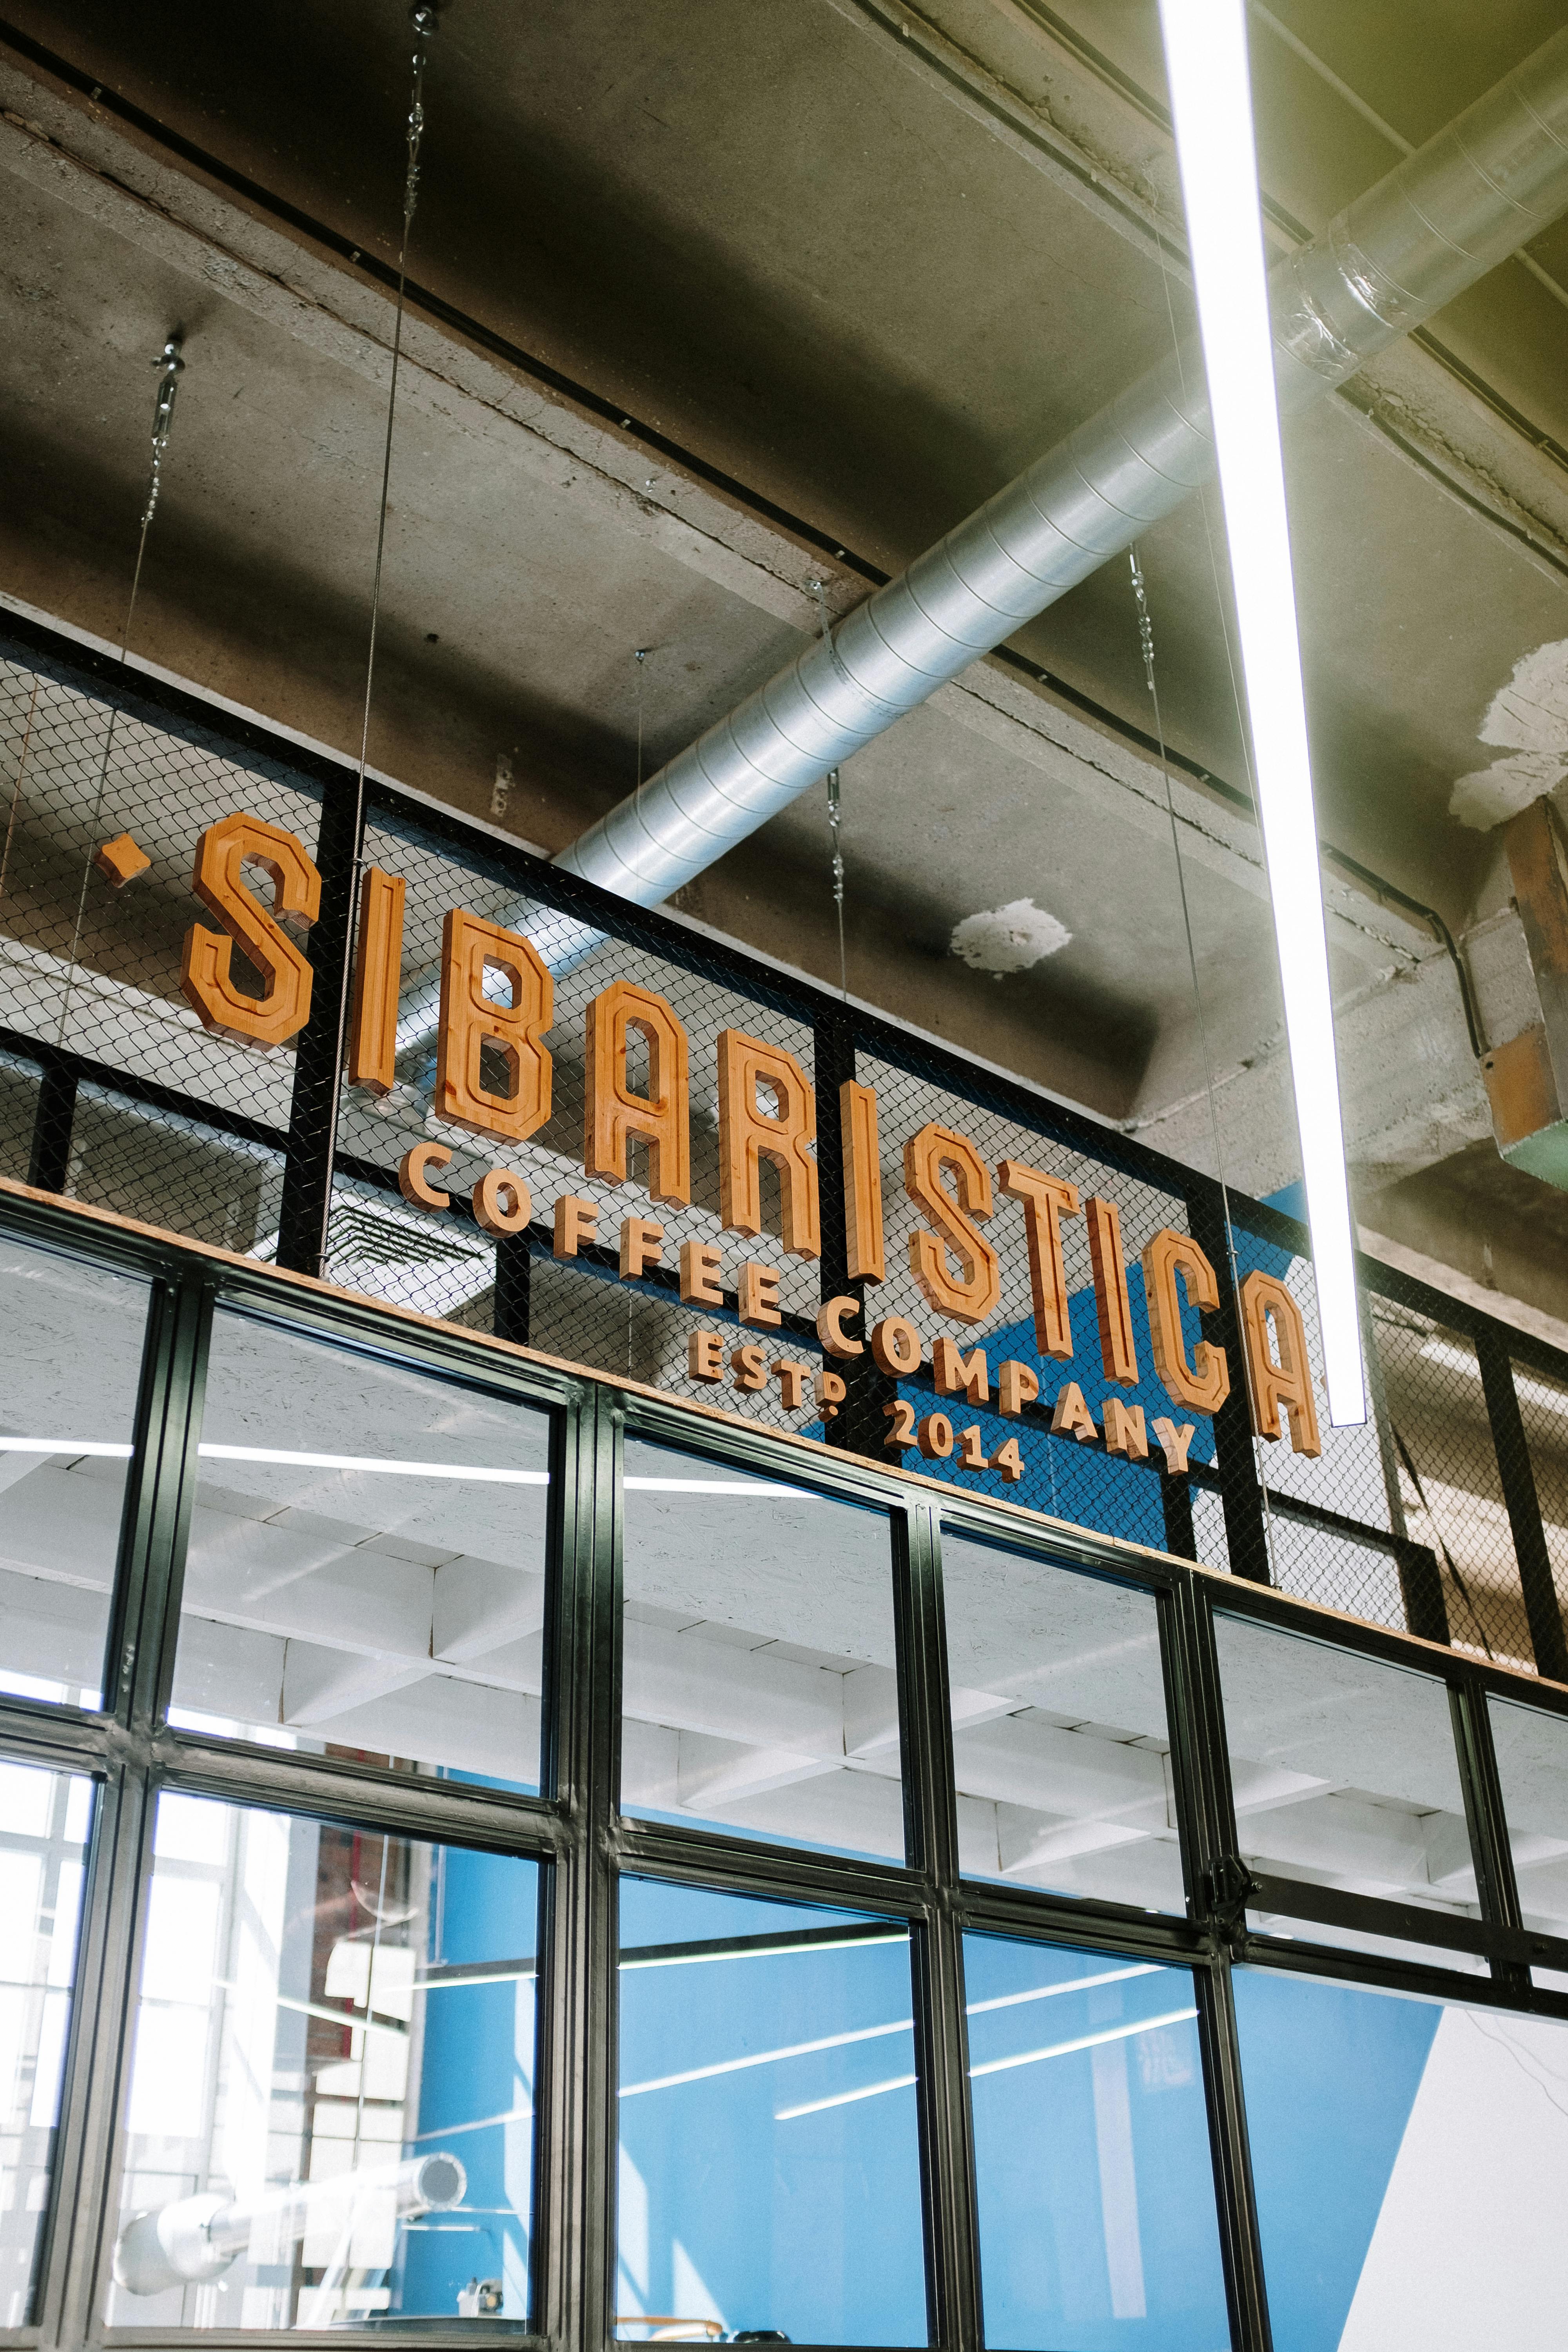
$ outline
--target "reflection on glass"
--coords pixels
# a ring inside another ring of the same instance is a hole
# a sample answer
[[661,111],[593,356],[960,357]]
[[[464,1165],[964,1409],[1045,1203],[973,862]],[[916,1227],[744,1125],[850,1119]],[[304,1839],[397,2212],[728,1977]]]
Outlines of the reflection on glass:
[[626,2340],[777,2339],[816,2344],[923,2345],[927,2340],[908,1929],[902,1924],[627,1879],[620,1887],[620,2143],[616,2332]]
[[[1489,1706],[1511,1852],[1525,1926],[1556,1937],[1568,1938],[1568,1719],[1492,1697]],[[1561,1977],[1549,1978],[1538,1969],[1536,1979],[1563,1988]]]
[[[1222,1615],[1216,1616],[1216,1638],[1242,1855],[1260,1873],[1415,1904],[1440,1914],[1478,1918],[1479,1906],[1447,1688],[1441,1682],[1357,1654]],[[1374,1938],[1369,1947],[1451,1967],[1469,1964],[1430,1946],[1394,1946]],[[1303,1931],[1311,1940],[1350,1942],[1350,1937],[1316,1925]],[[1273,1928],[1273,1916],[1256,1914],[1255,1925]]]
[[629,1812],[703,1822],[744,1833],[902,1860],[904,1850],[889,1529],[887,1516],[643,1442],[626,1444],[622,1807]]
[[12,1762],[0,1763],[0,2327],[22,2327],[28,2320],[38,2241],[48,2194],[75,1971],[85,1853],[91,1811],[91,1784],[88,1780]]
[[318,2328],[390,2316],[528,2315],[538,1870],[525,1861],[382,1836],[165,1791],[160,1798],[134,2036],[109,2315],[110,2324],[159,2328]]
[[965,1937],[965,1966],[986,2343],[1026,2352],[1092,2352],[1158,2344],[1162,2352],[1215,2352],[1229,2342],[1192,1976],[1186,1971],[1102,1954],[973,1935]]
[[1476,2352],[1480,2346],[1549,2347],[1563,2341],[1560,2219],[1568,2200],[1568,2029],[1500,2011],[1432,2003],[1260,1970],[1241,1969],[1235,1980],[1250,2144],[1275,2352]]
[[216,1319],[171,1718],[191,1727],[486,1780],[525,1791],[538,1786],[550,1426],[548,1415],[231,1313]]
[[5,1338],[0,1376],[0,1692],[96,1708],[100,1705],[102,1662],[133,1431],[150,1286],[0,1236],[0,1324]]
[[1064,1892],[1181,1912],[1184,1884],[1174,1810],[1168,1786],[1168,1742],[1156,1604],[1152,1597],[946,1532],[942,1545],[962,1867],[969,1876],[1005,1877]]

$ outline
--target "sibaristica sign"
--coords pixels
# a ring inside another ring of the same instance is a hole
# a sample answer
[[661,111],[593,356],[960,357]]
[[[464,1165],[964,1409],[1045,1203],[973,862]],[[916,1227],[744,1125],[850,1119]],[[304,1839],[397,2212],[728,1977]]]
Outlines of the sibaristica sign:
[[[1000,1256],[984,1232],[997,1191],[1023,1206],[1036,1343],[1040,1360],[1068,1365],[1074,1351],[1063,1245],[1063,1221],[1085,1219],[1104,1378],[1124,1388],[1140,1379],[1117,1204],[1015,1158],[991,1168],[963,1132],[931,1121],[902,1143],[903,1187],[920,1219],[908,1239],[911,1273],[931,1309],[969,1334],[995,1316],[1002,1299]],[[277,917],[309,926],[320,913],[321,876],[297,835],[237,812],[209,826],[197,843],[193,887],[225,929],[192,924],[183,947],[182,990],[205,1026],[239,1043],[272,1049],[296,1037],[310,1017],[313,971]],[[531,940],[457,908],[444,917],[433,1113],[445,1124],[500,1144],[525,1142],[552,1115],[553,979]],[[586,1005],[583,1163],[586,1177],[626,1185],[629,1141],[640,1139],[653,1202],[690,1203],[689,1047],[685,1027],[662,994],[617,979]],[[782,1253],[810,1261],[821,1252],[815,1088],[793,1054],[732,1028],[716,1039],[721,1228],[746,1241],[762,1234],[762,1162],[777,1171]],[[1177,1412],[1146,1424],[1143,1407],[1109,1396],[1097,1424],[1077,1381],[1067,1377],[1049,1403],[1052,1430],[1133,1458],[1147,1458],[1152,1434],[1172,1472],[1184,1469],[1194,1428],[1180,1413],[1214,1414],[1231,1391],[1231,1371],[1222,1347],[1186,1341],[1183,1310],[1218,1305],[1215,1270],[1192,1237],[1164,1227],[1140,1258],[1156,1372]],[[847,1393],[840,1365],[868,1354],[895,1381],[923,1370],[926,1345],[910,1319],[891,1313],[866,1323],[860,1300],[847,1292],[825,1302],[816,1319],[824,1370],[707,1327],[690,1331],[687,1364],[692,1381],[757,1391],[776,1383],[784,1410],[833,1414]],[[1302,1317],[1283,1282],[1255,1271],[1239,1286],[1247,1391],[1258,1433],[1278,1440],[1284,1423],[1295,1452],[1321,1452]],[[382,1096],[394,1087],[405,884],[374,866],[363,873],[346,1082]],[[885,1279],[880,1151],[876,1089],[848,1080],[839,1091],[849,1282]],[[1041,1371],[1016,1358],[992,1368],[984,1349],[943,1332],[930,1349],[934,1389],[1014,1419],[1041,1397]],[[474,1216],[493,1235],[521,1233],[533,1221],[531,1189],[519,1171],[492,1166],[472,1189]],[[745,1255],[731,1271],[740,1323],[763,1332],[782,1327],[779,1268]],[[679,1297],[691,1308],[725,1307],[723,1245],[689,1240],[679,1245]],[[405,1200],[436,1216],[451,1204],[438,1180],[453,1151],[426,1139],[405,1152],[397,1171]],[[904,1398],[889,1403],[887,1447],[952,1456],[956,1433],[940,1411],[921,1420]],[[598,1203],[570,1191],[549,1205],[554,1256],[569,1260],[600,1240]],[[634,1282],[662,1263],[665,1228],[655,1217],[626,1216],[619,1224],[619,1277]],[[979,1424],[957,1433],[959,1466],[1023,1476],[1016,1440],[984,1453]],[[266,982],[259,998],[241,992],[231,971],[236,941]],[[627,1040],[634,1030],[647,1045],[647,1092],[628,1086]],[[245,884],[247,862],[271,875],[271,910]],[[486,1049],[505,1065],[505,1092],[485,1083]],[[130,879],[100,853],[110,880]]]

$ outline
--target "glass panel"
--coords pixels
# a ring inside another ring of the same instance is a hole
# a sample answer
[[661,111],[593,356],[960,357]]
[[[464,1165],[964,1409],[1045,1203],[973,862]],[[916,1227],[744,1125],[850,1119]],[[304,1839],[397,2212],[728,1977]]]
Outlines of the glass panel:
[[908,1928],[901,1923],[748,1899],[682,1886],[626,1879],[620,1891],[620,2152],[616,2333],[625,2340],[782,2340],[821,2345],[923,2346],[927,2339]]
[[0,1376],[0,1691],[97,1708],[134,1422],[150,1293],[148,1283],[0,1237],[0,1325],[6,1336]]
[[79,1910],[92,1800],[90,1780],[10,1761],[0,1763],[0,2162],[5,2184],[0,2199],[0,2327],[22,2327],[28,2320],[38,2243],[49,2189],[75,1977]]
[[1491,1697],[1489,1706],[1511,1853],[1525,1926],[1556,1937],[1568,1938],[1568,1718]]
[[1230,2342],[1191,1973],[1098,1953],[971,1934],[964,1943],[986,2343],[1023,2352],[1105,2352],[1158,2343],[1163,2352],[1213,2352]]
[[887,1515],[636,1440],[626,1448],[622,1805],[628,1812],[902,1861],[904,1850],[889,1529]]
[[171,1719],[184,1726],[531,1791],[538,1787],[550,1440],[549,1415],[233,1313],[220,1313],[215,1324]]
[[[1462,1916],[1479,1917],[1475,1878],[1446,1685],[1337,1646],[1296,1637],[1219,1613],[1215,1626],[1242,1855],[1259,1872],[1412,1903]],[[1332,1928],[1313,1926],[1301,1931],[1310,1941],[1343,1942]],[[1419,1948],[1429,1965],[1459,1965],[1435,1948]]]
[[1184,1901],[1181,1854],[1168,1780],[1168,1743],[1156,1601],[1152,1597],[947,1532],[942,1538],[942,1569],[963,1870],[967,1874],[1180,1912]]
[[1547,2347],[1563,2342],[1561,2216],[1568,2199],[1568,2029],[1505,2011],[1436,2003],[1246,1969],[1235,1979],[1252,2161],[1276,2352],[1469,2352],[1481,2346]]
[[388,2317],[528,2316],[538,1866],[514,1858],[429,1845],[164,1791],[160,1800],[134,2036],[109,2322],[148,2328],[317,2328]]

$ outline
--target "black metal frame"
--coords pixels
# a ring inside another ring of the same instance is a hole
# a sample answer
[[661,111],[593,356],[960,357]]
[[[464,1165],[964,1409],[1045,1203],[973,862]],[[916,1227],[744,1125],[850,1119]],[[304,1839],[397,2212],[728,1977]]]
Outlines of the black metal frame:
[[[535,1859],[543,1865],[533,2326],[542,2340],[597,2350],[610,2336],[614,2235],[616,1884],[623,1872],[867,1911],[909,1923],[914,1987],[928,2294],[932,2344],[975,2352],[984,2340],[963,1987],[963,1934],[974,1930],[1147,1958],[1191,1969],[1196,1991],[1223,2257],[1236,2352],[1267,2352],[1271,2341],[1251,2173],[1231,1970],[1241,1962],[1568,2020],[1568,1997],[1532,1984],[1530,1964],[1568,1968],[1568,1945],[1523,1931],[1486,1704],[1493,1693],[1568,1722],[1568,1692],[1190,1565],[1097,1537],[592,1374],[575,1377],[511,1347],[11,1190],[0,1191],[0,1231],[150,1281],[151,1307],[110,1634],[104,1715],[0,1698],[0,1753],[92,1775],[99,1791],[54,2180],[38,2272],[36,2321],[17,2340],[42,2346],[153,2342],[168,2334],[101,2328],[102,2265],[156,1791],[165,1787]],[[212,1315],[227,1307],[552,1412],[555,1415],[542,1796],[536,1801],[170,1728],[167,1722]],[[626,1431],[878,1507],[891,1519],[908,1861],[900,1867],[621,1817],[618,1806],[621,1451]],[[1151,1591],[1159,1612],[1187,1901],[1185,1918],[960,1877],[942,1596],[942,1527],[1036,1559],[1043,1576],[1074,1570]],[[1473,1921],[1291,1882],[1251,1880],[1238,1857],[1214,1622],[1217,1610],[1422,1673],[1447,1685],[1482,1914]],[[1429,1943],[1432,1964],[1253,1933],[1246,1915],[1258,1903],[1319,1925]],[[1485,1978],[1442,1967],[1443,1950],[1488,1961]],[[203,2331],[213,2345],[255,2345],[255,2334]],[[410,2323],[405,2336],[440,2340],[440,2324]],[[464,2322],[509,2337],[515,2325]]]
[[[366,792],[366,821],[407,824],[531,896],[675,965],[730,986],[811,1030],[816,1070],[824,1235],[822,1297],[848,1287],[837,1150],[837,1084],[869,1055],[1179,1201],[1219,1280],[1219,1306],[1204,1326],[1236,1366],[1242,1359],[1226,1224],[1297,1256],[1310,1255],[1304,1225],[1041,1095],[654,910],[640,909],[537,858],[488,829],[377,779]],[[342,965],[350,950],[356,773],[349,764],[310,751],[17,615],[0,615],[0,648],[113,706],[285,768],[321,796],[317,859],[322,877],[322,913],[310,940],[319,976],[311,1020],[300,1040],[289,1128],[274,1128],[6,1028],[0,1047],[40,1070],[28,1180],[45,1190],[61,1189],[69,1167],[72,1118],[79,1085],[102,1086],[132,1102],[279,1156],[284,1174],[279,1264],[316,1274],[335,1180],[394,1194],[393,1171],[334,1148],[333,1088]],[[1158,1480],[1169,1549],[1193,1558],[1192,1495],[1205,1489],[1220,1496],[1232,1573],[1269,1583],[1268,1513],[1379,1550],[1396,1565],[1409,1629],[1442,1642],[1450,1638],[1437,1561],[1427,1547],[1262,1484],[1241,1381],[1215,1418],[1215,1464],[1171,1479],[1154,1463],[1121,1465],[1126,1477]],[[1541,1672],[1568,1683],[1568,1647],[1512,1376],[1513,1361],[1534,1366],[1568,1385],[1568,1355],[1371,1258],[1357,1261],[1363,1296],[1384,1295],[1466,1337],[1476,1348],[1535,1660]],[[528,1341],[531,1257],[551,1255],[551,1229],[539,1221],[496,1247],[496,1329],[510,1339]],[[847,1402],[828,1433],[833,1445],[879,1457],[891,1386],[865,1357],[851,1368]],[[587,1246],[575,1263],[586,1274],[618,1279],[616,1252]],[[669,1301],[677,1280],[669,1269],[650,1271],[630,1287]],[[816,1346],[810,1321],[786,1314],[782,1328],[794,1339]],[[1048,1430],[1048,1408],[1036,1402],[1023,1415],[1037,1429]],[[450,1214],[471,1224],[468,1203],[455,1195]]]

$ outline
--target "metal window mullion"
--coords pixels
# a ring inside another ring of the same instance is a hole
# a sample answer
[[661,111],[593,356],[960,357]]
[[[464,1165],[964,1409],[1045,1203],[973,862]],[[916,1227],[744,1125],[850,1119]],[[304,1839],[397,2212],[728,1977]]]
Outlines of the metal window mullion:
[[976,2187],[969,2095],[963,1930],[957,1901],[960,1866],[951,1712],[942,1612],[939,1517],[932,1506],[917,1504],[892,1517],[900,1731],[908,1861],[929,1898],[910,1920],[910,1950],[930,2342],[960,2352],[975,2352],[983,2341]]
[[609,1393],[595,1386],[568,1417],[563,1441],[563,1509],[559,1576],[552,1629],[545,1769],[563,1808],[566,1836],[549,1878],[542,1919],[544,1963],[538,2075],[533,2329],[571,2352],[595,2352],[612,2333],[614,2237],[616,1895],[612,1852],[618,1738],[619,1465],[622,1416]]
[[1192,1918],[1209,1934],[1209,1955],[1193,1965],[1221,2249],[1234,2352],[1271,2352],[1272,2340],[1247,2121],[1229,1940],[1244,1921],[1245,1875],[1241,1866],[1210,1597],[1196,1574],[1183,1579],[1162,1604],[1163,1648],[1174,1788]]
[[93,1851],[84,1897],[70,2053],[58,2142],[57,2216],[39,2311],[43,2342],[73,2347],[101,2341],[108,2203],[118,2171],[117,2123],[122,2108],[132,2055],[131,2021],[151,1842],[153,1790],[146,1769],[129,1759],[110,1771],[95,1805]]
[[[1449,1699],[1482,1921],[1521,1932],[1523,1922],[1487,1697],[1484,1688],[1467,1678],[1449,1686]],[[1531,1990],[1528,1971],[1516,1961],[1491,1957],[1491,1976],[1512,1997],[1527,2000]]]
[[1186,1192],[1189,1231],[1208,1259],[1215,1276],[1219,1303],[1217,1308],[1200,1317],[1205,1338],[1224,1350],[1230,1373],[1229,1393],[1214,1416],[1215,1444],[1229,1564],[1232,1573],[1264,1584],[1271,1581],[1268,1539],[1247,1395],[1247,1371],[1233,1272],[1229,1233],[1223,1195],[1216,1189],[1194,1181]]
[[1528,1624],[1539,1672],[1558,1682],[1568,1682],[1568,1648],[1546,1541],[1531,1463],[1514,1383],[1509,1341],[1501,1326],[1479,1329],[1475,1341],[1499,1473],[1519,1570]]
[[214,1305],[213,1286],[201,1273],[191,1271],[169,1298],[144,1382],[136,1464],[137,1491],[128,1516],[129,1552],[122,1613],[110,1656],[118,1659],[115,1716],[139,1743],[153,1738],[166,1710],[173,1685],[185,1561],[197,1478],[198,1456]]

